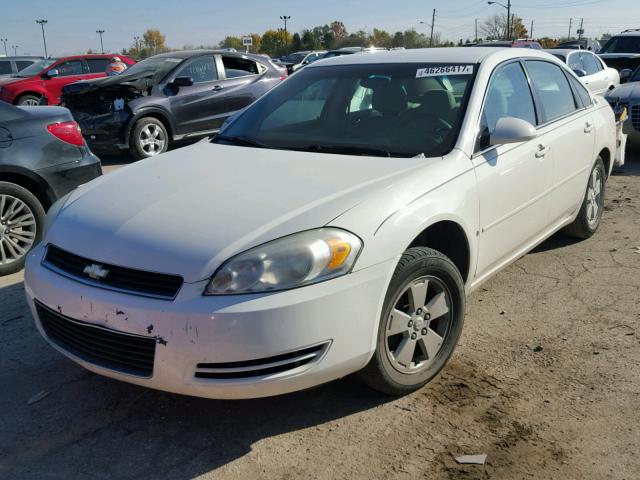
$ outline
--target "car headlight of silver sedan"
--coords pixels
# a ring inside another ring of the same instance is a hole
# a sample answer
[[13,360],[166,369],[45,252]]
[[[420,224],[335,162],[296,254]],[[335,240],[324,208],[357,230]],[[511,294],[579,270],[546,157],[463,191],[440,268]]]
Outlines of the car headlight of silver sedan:
[[285,290],[317,283],[344,275],[350,272],[362,248],[362,242],[356,235],[340,229],[332,228],[321,228],[291,235],[266,243],[233,257],[222,265],[213,276],[204,293],[206,295],[224,295],[268,292]]

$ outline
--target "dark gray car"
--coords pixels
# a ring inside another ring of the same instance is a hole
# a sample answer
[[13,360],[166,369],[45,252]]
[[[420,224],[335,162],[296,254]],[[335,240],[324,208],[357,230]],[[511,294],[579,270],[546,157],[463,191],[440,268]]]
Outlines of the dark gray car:
[[623,123],[623,133],[628,134],[628,145],[632,148],[636,150],[640,148],[640,65],[635,71],[627,76],[627,82],[607,92],[605,98],[612,107],[618,119],[626,112],[626,118]]
[[210,135],[217,132],[227,117],[244,108],[275,86],[286,76],[286,71],[263,56],[225,51],[196,50],[172,52],[148,58],[131,67],[119,76],[78,82],[64,87],[62,101],[82,127],[85,138],[93,150],[129,150],[136,159],[150,157],[166,151],[170,143]]
[[0,276],[15,272],[22,268],[26,254],[41,237],[44,226],[45,213],[54,202],[78,186],[101,175],[100,160],[92,154],[83,141],[76,123],[67,109],[59,107],[17,107],[0,101]]
[[0,57],[0,77],[6,77],[11,76],[17,74],[21,70],[28,67],[34,63],[42,59],[42,57],[34,56],[16,56],[12,57]]

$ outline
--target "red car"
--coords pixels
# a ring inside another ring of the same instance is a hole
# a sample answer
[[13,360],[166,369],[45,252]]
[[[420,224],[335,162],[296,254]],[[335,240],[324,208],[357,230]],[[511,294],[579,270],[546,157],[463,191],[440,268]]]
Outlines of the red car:
[[113,57],[117,56],[125,63],[130,66],[136,63],[133,59],[117,54],[89,54],[67,57],[43,59],[20,71],[13,77],[4,78],[0,79],[0,100],[17,105],[59,105],[62,87],[80,80],[92,79],[106,76],[106,69]]

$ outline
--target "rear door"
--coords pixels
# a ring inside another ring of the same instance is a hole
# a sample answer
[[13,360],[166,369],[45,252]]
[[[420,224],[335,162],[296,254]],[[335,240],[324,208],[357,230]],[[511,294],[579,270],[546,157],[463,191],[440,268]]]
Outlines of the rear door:
[[[554,224],[564,220],[573,213],[582,200],[589,171],[594,160],[595,131],[593,127],[591,98],[583,85],[572,76],[565,74],[563,68],[553,63],[541,60],[527,60],[525,64],[532,83],[537,105],[542,117],[542,124],[539,131],[547,139],[546,143],[550,151],[548,157],[553,159],[553,187],[551,198],[550,221]],[[578,95],[581,90],[583,95]]]
[[79,59],[62,61],[51,66],[48,70],[54,69],[58,70],[58,76],[49,78],[44,76],[43,81],[46,90],[49,105],[56,105],[60,103],[60,99],[62,87],[68,84],[81,80],[85,77],[85,73],[83,60]]
[[177,88],[166,86],[165,93],[169,96],[169,100],[174,119],[175,128],[178,135],[184,135],[215,130],[218,124],[216,114],[211,107],[211,99],[216,97],[220,86],[214,55],[203,55],[186,60],[171,78],[188,77],[193,79],[193,85]]
[[493,72],[485,97],[480,123],[478,143],[473,156],[473,163],[478,183],[480,223],[479,248],[477,275],[484,276],[498,269],[526,247],[548,228],[550,200],[549,195],[552,183],[553,166],[551,157],[546,154],[547,139],[544,134],[528,142],[504,145],[492,145],[489,140],[498,120],[504,117],[516,117],[537,126],[538,121],[531,90],[522,65],[518,60],[500,66]]
[[106,76],[106,72],[107,68],[110,63],[110,59],[106,58],[85,58],[87,73],[86,78],[98,78]]

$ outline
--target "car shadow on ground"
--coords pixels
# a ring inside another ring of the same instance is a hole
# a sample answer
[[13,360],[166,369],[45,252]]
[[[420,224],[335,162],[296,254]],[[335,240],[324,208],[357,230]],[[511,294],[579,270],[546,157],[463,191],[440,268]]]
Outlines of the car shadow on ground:
[[6,387],[0,394],[0,406],[3,416],[0,438],[0,478],[129,478],[154,477],[186,479],[210,472],[245,455],[262,439],[310,428],[319,428],[326,423],[378,407],[392,399],[371,390],[353,376],[310,390],[272,398],[236,401],[219,401],[175,395],[147,389],[105,378],[86,371],[51,348],[38,334],[24,299],[24,285],[20,282],[0,289],[0,303],[11,302],[10,311],[0,310],[0,337],[4,346],[0,351],[0,384]]
[[612,175],[617,176],[640,176],[640,150],[637,149],[635,150],[628,149],[626,153],[625,163],[623,166],[619,167],[614,166],[612,173]]

